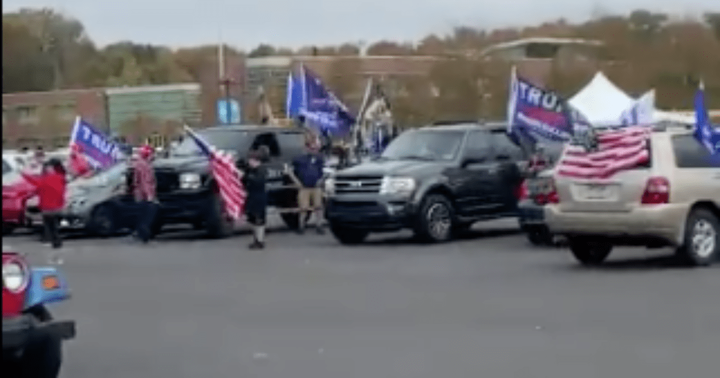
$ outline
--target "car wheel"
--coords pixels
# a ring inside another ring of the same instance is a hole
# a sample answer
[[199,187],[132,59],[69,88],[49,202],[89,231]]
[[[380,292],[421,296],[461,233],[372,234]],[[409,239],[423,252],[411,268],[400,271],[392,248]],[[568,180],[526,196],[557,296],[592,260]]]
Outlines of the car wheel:
[[206,222],[206,230],[209,236],[213,238],[225,238],[230,236],[234,231],[234,222],[230,216],[226,212],[219,194],[216,194],[213,199],[213,207],[209,217]]
[[333,235],[341,244],[348,245],[355,245],[363,243],[369,234],[367,231],[350,228],[334,225],[330,225],[330,230]]
[[[297,230],[299,227],[299,220],[301,215],[297,213],[281,213],[281,217],[283,221],[288,228],[292,230]],[[307,223],[312,215],[313,214],[308,212],[304,214],[305,220],[305,225]]]
[[[61,338],[50,333],[40,332],[34,334],[29,340],[21,355],[16,367],[19,372],[19,377],[55,378],[59,376],[62,357],[62,342]],[[40,322],[47,322],[53,320],[51,315],[44,306],[36,306],[26,311],[33,316]]]
[[528,240],[532,245],[537,246],[550,246],[554,245],[554,237],[549,231],[546,227],[541,226],[537,227],[531,227],[526,230],[526,236]]
[[684,262],[692,266],[710,266],[720,255],[720,222],[717,217],[708,210],[704,209],[696,209],[691,212],[687,220],[683,246],[679,248],[678,253]]
[[109,205],[105,204],[97,207],[93,210],[88,226],[90,232],[98,236],[107,237],[114,235],[117,231],[116,225],[115,212],[113,208]]
[[587,266],[597,266],[602,264],[610,254],[613,248],[611,244],[597,240],[589,239],[585,237],[570,237],[568,240],[569,246],[572,253],[576,260],[581,264]]
[[443,242],[451,239],[453,235],[453,226],[454,212],[451,203],[444,195],[430,195],[424,199],[420,208],[419,218],[415,230],[415,234],[421,241],[428,242]]
[[13,230],[14,232],[15,227],[13,224],[7,223],[3,223],[2,226],[2,232],[3,236],[12,234]]

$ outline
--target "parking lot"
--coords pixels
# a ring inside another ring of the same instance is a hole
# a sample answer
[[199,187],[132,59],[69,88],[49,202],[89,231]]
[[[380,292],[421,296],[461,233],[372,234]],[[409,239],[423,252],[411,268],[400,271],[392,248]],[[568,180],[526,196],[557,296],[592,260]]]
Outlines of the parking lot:
[[[379,235],[359,247],[343,247],[330,237],[309,233],[301,237],[277,227],[268,237],[268,249],[248,252],[249,232],[224,240],[208,240],[188,231],[169,232],[149,246],[135,245],[128,238],[96,239],[78,237],[68,240],[61,258],[75,297],[55,309],[56,316],[77,319],[79,336],[66,344],[62,378],[176,378],[180,377],[247,378],[504,377],[518,378],[715,377],[720,340],[720,276],[717,268],[690,270],[676,267],[667,256],[669,251],[618,249],[603,269],[580,269],[564,248],[532,248],[518,231],[514,220],[479,224],[467,238],[438,246],[413,244],[408,234]],[[34,262],[44,262],[52,252],[27,234],[5,238],[4,242],[30,254]]]

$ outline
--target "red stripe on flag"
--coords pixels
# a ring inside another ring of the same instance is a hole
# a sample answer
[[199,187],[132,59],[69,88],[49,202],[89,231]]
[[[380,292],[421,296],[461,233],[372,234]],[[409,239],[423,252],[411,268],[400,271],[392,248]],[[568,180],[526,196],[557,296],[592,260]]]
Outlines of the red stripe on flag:
[[598,151],[590,152],[579,146],[568,146],[563,157],[558,165],[558,175],[580,179],[608,179],[620,171],[634,168],[648,162],[650,158],[650,152],[648,146],[648,141],[651,131],[648,127],[629,127],[621,130],[605,132],[598,134]]
[[243,214],[246,197],[246,193],[241,181],[241,176],[240,172],[235,165],[232,157],[217,151],[213,149],[211,158],[211,168],[212,174],[216,181],[227,214],[234,219],[239,219]]

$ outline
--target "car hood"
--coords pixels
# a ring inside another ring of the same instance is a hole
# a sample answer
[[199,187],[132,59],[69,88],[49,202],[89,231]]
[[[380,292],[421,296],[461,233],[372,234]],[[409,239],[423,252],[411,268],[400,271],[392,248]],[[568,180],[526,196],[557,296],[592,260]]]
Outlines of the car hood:
[[153,166],[155,169],[168,170],[174,170],[180,172],[189,172],[187,171],[203,173],[209,170],[208,158],[202,156],[173,156],[166,158],[158,159],[153,162]]
[[409,160],[376,160],[374,161],[366,162],[359,165],[344,169],[337,173],[337,177],[350,176],[383,176],[387,175],[398,176],[415,176],[435,173],[449,166],[447,162]]

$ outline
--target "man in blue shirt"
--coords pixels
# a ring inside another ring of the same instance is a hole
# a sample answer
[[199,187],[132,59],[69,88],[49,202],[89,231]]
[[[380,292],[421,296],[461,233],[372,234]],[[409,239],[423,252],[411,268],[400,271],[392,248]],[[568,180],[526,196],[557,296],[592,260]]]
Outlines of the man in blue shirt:
[[312,138],[306,142],[307,153],[294,159],[292,172],[289,172],[292,176],[295,182],[299,186],[298,195],[298,206],[300,210],[298,233],[303,233],[305,226],[305,214],[309,212],[314,212],[317,232],[323,234],[322,223],[322,206],[323,194],[320,185],[323,177],[324,159],[322,155],[319,151],[320,147],[316,138]]

